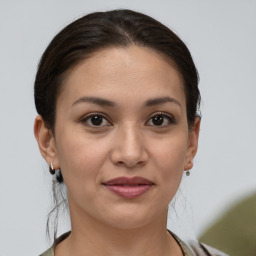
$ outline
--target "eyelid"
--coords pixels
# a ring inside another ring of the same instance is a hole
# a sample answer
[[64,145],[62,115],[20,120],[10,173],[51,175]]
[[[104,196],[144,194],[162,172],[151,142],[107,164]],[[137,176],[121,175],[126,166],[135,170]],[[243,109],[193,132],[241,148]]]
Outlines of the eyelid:
[[[112,126],[113,125],[111,121],[108,120],[111,119],[107,117],[104,113],[98,112],[93,112],[83,116],[80,120],[80,121],[84,123],[91,117],[96,115],[101,116],[108,122],[108,125],[99,126],[87,125],[88,126],[95,128],[100,128],[108,126]],[[160,127],[165,127],[169,125],[177,123],[173,115],[170,114],[162,111],[160,111],[152,114],[147,118],[146,125],[154,116],[161,115],[164,117],[168,118],[170,124],[162,126],[156,126],[155,124],[155,127],[162,128]],[[151,124],[150,126],[152,126]]]
[[[168,118],[170,122],[169,126],[171,124],[175,124],[176,122],[176,121],[173,115],[170,114],[162,111],[158,111],[160,112],[156,112],[150,115],[150,117],[149,117],[147,122],[145,123],[148,123],[154,116],[161,115]],[[164,126],[156,126],[154,127],[159,127],[159,128],[168,126],[166,125]]]
[[90,118],[93,116],[100,116],[104,118],[109,124],[108,125],[100,126],[96,126],[86,125],[94,128],[101,128],[103,127],[112,125],[112,124],[109,120],[109,119],[104,113],[98,112],[93,112],[91,113],[90,113],[86,115],[83,116],[80,120],[80,121],[84,123]]

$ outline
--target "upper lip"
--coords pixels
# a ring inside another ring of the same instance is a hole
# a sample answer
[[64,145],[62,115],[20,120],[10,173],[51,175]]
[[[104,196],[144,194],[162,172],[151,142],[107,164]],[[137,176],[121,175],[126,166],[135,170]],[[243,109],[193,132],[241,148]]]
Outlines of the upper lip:
[[149,180],[146,179],[141,177],[136,176],[134,177],[121,177],[115,178],[103,183],[105,185],[137,185],[153,185],[154,183]]

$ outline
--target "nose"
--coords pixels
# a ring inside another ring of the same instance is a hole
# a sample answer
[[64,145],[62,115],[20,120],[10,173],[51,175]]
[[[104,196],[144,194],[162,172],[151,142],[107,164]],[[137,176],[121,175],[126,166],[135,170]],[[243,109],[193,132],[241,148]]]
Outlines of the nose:
[[124,166],[130,168],[138,166],[142,166],[145,165],[148,160],[148,154],[146,150],[145,143],[145,142],[139,128],[131,125],[129,126],[124,128],[117,131],[116,137],[114,139],[114,144],[110,157],[112,162],[116,165]]

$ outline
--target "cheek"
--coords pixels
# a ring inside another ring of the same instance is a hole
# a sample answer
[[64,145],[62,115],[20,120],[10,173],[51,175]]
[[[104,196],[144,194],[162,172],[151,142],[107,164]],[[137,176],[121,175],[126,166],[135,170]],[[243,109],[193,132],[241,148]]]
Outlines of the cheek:
[[60,139],[58,140],[57,149],[59,162],[63,175],[66,185],[79,184],[82,182],[86,181],[88,187],[88,183],[94,184],[98,182],[100,173],[101,167],[107,156],[107,144],[100,140],[91,139],[87,137],[79,136],[77,132],[70,132],[62,132],[59,136]]
[[154,159],[156,167],[162,174],[157,177],[160,179],[162,184],[170,184],[169,188],[178,187],[183,173],[186,156],[187,148],[187,141],[186,136],[181,134],[165,140],[162,142],[157,145],[159,146],[154,147]]
[[183,165],[184,163],[185,158],[187,150],[187,140],[185,136],[173,136],[175,137],[165,139],[165,140],[160,142],[159,145],[154,147],[155,155],[156,155],[156,159],[162,160],[158,162],[160,163],[159,164],[163,163],[162,164],[163,167],[174,166],[178,167],[179,165]]

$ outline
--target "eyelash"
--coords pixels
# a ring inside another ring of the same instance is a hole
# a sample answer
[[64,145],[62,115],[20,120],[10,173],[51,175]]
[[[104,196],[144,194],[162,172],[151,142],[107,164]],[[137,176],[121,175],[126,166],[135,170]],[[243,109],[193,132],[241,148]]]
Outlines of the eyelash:
[[[157,112],[153,114],[146,123],[147,123],[155,117],[157,116],[161,116],[165,119],[167,119],[168,124],[163,126],[152,125],[148,125],[148,126],[152,126],[162,128],[172,124],[174,124],[176,123],[174,117],[172,115],[162,112]],[[97,116],[102,118],[106,120],[109,123],[106,125],[99,125],[99,126],[91,124],[87,125],[94,128],[99,128],[107,126],[111,126],[112,125],[111,122],[109,122],[107,117],[104,114],[100,113],[92,113],[82,118],[81,122],[84,123],[85,123],[91,118]]]
[[172,115],[162,112],[157,112],[155,113],[151,116],[147,122],[148,123],[153,118],[157,116],[161,116],[165,119],[167,119],[168,124],[163,126],[162,125],[160,126],[156,126],[152,125],[155,127],[165,127],[169,125],[174,124],[176,123],[174,117]]
[[[105,126],[107,126],[111,126],[111,124],[108,120],[108,117],[107,119],[104,114],[100,113],[92,113],[82,118],[81,122],[84,123],[85,123],[91,118],[97,116],[101,117],[106,120],[107,120],[107,121],[109,124]],[[91,125],[87,125],[94,128],[98,128],[105,127],[103,126],[96,126],[92,124]]]

